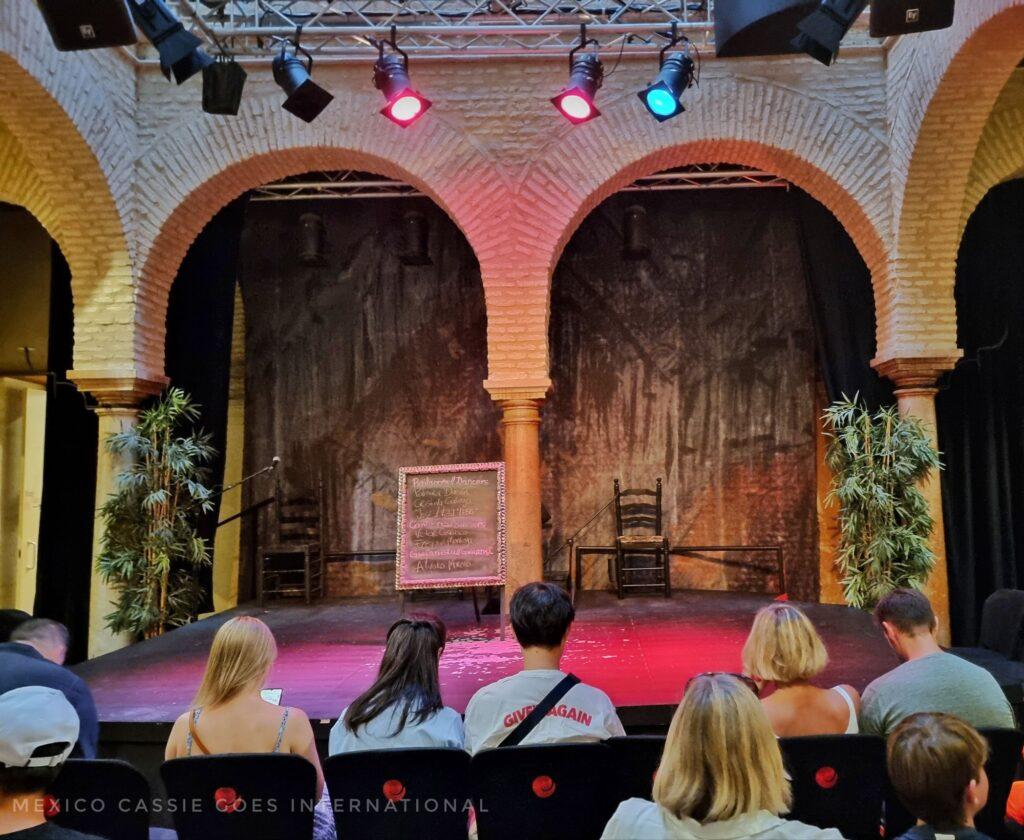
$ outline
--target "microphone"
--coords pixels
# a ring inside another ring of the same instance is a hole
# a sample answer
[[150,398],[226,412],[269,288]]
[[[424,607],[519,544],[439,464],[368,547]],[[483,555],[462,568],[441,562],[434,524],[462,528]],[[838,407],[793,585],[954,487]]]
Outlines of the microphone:
[[281,458],[275,455],[272,459],[271,464],[271,469],[274,470],[279,466],[281,462]]

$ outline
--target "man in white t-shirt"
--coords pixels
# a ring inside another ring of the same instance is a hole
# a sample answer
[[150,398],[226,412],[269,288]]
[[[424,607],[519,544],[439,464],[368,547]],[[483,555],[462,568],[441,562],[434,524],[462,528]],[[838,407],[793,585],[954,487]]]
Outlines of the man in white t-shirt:
[[[479,689],[470,701],[465,714],[465,746],[470,753],[498,746],[565,676],[559,667],[567,637],[575,612],[568,594],[560,587],[547,583],[529,583],[518,589],[511,600],[510,614],[513,630],[522,648],[524,664],[523,671]],[[602,740],[625,733],[614,706],[605,692],[579,682],[571,688],[523,740],[523,744]]]

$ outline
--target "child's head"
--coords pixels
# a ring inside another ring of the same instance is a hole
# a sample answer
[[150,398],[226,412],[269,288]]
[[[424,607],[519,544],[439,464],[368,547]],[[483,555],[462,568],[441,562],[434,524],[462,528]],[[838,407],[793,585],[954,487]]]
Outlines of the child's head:
[[914,816],[938,830],[949,830],[973,824],[973,816],[985,806],[988,796],[988,781],[984,766],[988,756],[988,744],[973,727],[951,715],[939,713],[917,713],[906,718],[888,737],[887,756],[890,779],[901,801]]
[[513,630],[522,648],[537,647],[549,649],[559,648],[564,642],[575,615],[574,607],[567,593],[560,587],[551,583],[535,582],[520,587],[511,598],[510,615]]

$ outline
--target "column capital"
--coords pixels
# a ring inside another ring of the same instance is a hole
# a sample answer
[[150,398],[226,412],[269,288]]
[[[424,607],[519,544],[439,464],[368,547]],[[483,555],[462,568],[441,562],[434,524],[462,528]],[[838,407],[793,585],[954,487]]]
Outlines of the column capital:
[[162,375],[140,376],[131,371],[105,370],[87,371],[69,371],[68,378],[82,391],[88,392],[99,404],[100,409],[137,409],[145,400],[162,392],[168,385],[169,379]]
[[901,357],[885,359],[876,359],[871,362],[872,367],[881,375],[892,381],[900,391],[923,391],[934,392],[938,378],[943,374],[953,369],[962,355],[962,351],[958,350],[950,355],[927,357]]
[[512,401],[536,401],[538,404],[544,400],[551,386],[551,380],[545,377],[536,379],[510,380],[485,380],[483,385],[495,402],[504,403]]

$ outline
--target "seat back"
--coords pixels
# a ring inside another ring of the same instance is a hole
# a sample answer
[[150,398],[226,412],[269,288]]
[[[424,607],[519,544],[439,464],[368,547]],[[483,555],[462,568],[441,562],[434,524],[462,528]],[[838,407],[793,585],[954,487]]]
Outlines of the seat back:
[[165,762],[160,769],[179,840],[253,840],[261,838],[311,838],[313,828],[313,808],[316,802],[316,770],[308,760],[295,754],[234,754],[179,758]]
[[116,840],[146,840],[149,832],[150,787],[144,776],[128,763],[117,760],[101,760],[69,759],[63,766],[50,792],[59,810],[50,820],[60,826],[86,834]]
[[612,750],[603,743],[575,743],[497,748],[480,752],[471,760],[471,774],[480,840],[542,840],[558,838],[562,840],[589,840],[599,836],[619,801],[613,788]]
[[658,477],[655,489],[632,488],[622,489],[620,480],[616,478],[613,482],[616,514],[616,532],[619,537],[630,535],[662,535],[662,479]]
[[989,793],[987,806],[975,816],[975,824],[978,831],[993,837],[1000,837],[1004,832],[1005,807],[1014,781],[1020,768],[1022,749],[1024,745],[1024,733],[1015,729],[982,729],[981,733],[989,743],[989,758],[986,764],[986,773],[989,779]]
[[979,642],[980,646],[999,653],[1011,659],[1019,659],[1024,651],[1024,591],[1018,590],[1002,589],[994,592],[986,598],[982,610]]
[[329,757],[323,766],[327,787],[331,791],[338,836],[342,838],[393,838],[424,837],[457,840],[466,840],[472,796],[469,781],[470,758],[465,751],[456,749],[411,748],[347,753]]
[[637,735],[611,738],[605,742],[612,751],[614,771],[616,780],[615,792],[620,801],[633,798],[651,799],[654,776],[660,764],[666,737],[655,735]]
[[824,828],[837,828],[845,838],[878,838],[881,825],[886,776],[885,747],[883,739],[865,735],[832,735],[780,739],[780,744],[786,768],[792,781],[793,805],[789,818]]
[[279,546],[312,544],[321,542],[323,526],[322,515],[323,488],[321,483],[315,496],[286,497],[279,478],[275,489],[277,536]]

